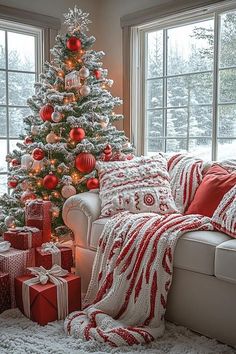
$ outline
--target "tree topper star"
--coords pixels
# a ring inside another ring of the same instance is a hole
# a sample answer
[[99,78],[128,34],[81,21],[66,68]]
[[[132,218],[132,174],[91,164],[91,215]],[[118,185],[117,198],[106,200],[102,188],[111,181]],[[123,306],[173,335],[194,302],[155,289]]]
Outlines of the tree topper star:
[[88,31],[89,29],[87,25],[92,22],[88,19],[89,13],[88,13],[83,12],[80,8],[79,10],[75,4],[74,10],[69,8],[69,12],[64,14],[65,20],[64,22],[67,26],[68,24],[69,31],[73,32],[78,31]]

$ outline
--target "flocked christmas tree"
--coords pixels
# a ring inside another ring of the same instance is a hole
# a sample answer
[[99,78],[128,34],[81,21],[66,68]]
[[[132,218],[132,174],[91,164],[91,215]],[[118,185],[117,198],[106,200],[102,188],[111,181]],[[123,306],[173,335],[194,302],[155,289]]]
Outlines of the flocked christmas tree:
[[8,186],[11,190],[11,194],[6,194],[0,198],[0,203],[2,211],[0,227],[0,231],[4,231],[7,227],[24,225],[24,206],[27,201],[37,198],[52,201],[52,222],[53,236],[58,237],[68,233],[62,218],[62,208],[65,200],[69,197],[78,193],[97,188],[99,184],[95,168],[96,160],[118,160],[131,158],[132,149],[123,131],[118,131],[111,123],[124,117],[120,114],[115,114],[114,109],[122,103],[120,99],[111,95],[108,88],[112,86],[113,81],[107,78],[107,70],[102,68],[101,60],[104,55],[103,51],[95,51],[91,49],[95,41],[95,37],[86,35],[90,21],[87,14],[76,7],[64,16],[69,31],[65,36],[57,35],[55,47],[51,50],[53,60],[44,64],[44,73],[40,75],[40,82],[35,85],[36,94],[27,101],[33,115],[24,118],[26,136],[22,137],[24,143],[18,143],[18,150],[7,156],[9,166]]

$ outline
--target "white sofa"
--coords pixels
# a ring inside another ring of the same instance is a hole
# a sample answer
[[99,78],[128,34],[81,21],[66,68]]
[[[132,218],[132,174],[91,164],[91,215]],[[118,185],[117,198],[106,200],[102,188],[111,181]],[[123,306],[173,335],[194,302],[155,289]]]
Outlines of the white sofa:
[[[220,232],[204,231],[186,232],[179,240],[174,255],[174,273],[172,286],[168,298],[168,303],[166,317],[169,321],[185,326],[197,332],[231,345],[236,345],[236,240]],[[65,223],[74,233],[75,239],[75,254],[76,272],[81,276],[83,293],[85,293],[90,279],[94,259],[99,238],[108,218],[99,218],[101,210],[99,195],[95,192],[85,192],[69,198],[64,205],[63,216]]]

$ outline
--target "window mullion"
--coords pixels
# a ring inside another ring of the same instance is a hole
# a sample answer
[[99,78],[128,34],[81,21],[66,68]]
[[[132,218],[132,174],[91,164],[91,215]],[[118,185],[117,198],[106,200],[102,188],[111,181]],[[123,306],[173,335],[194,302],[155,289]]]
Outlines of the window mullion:
[[[9,154],[10,150],[9,132],[9,92],[8,88],[9,84],[8,71],[8,33],[9,32],[5,31],[5,56],[6,74],[6,78],[5,76],[6,82],[6,111],[7,127],[7,135],[6,133],[7,139],[7,154]],[[7,162],[7,169],[9,169],[9,162]]]
[[213,79],[213,115],[212,120],[213,118],[212,125],[212,160],[216,160],[217,158],[217,154],[218,142],[217,137],[218,133],[218,91],[219,77],[218,79],[219,71],[219,32],[220,34],[219,27],[219,15],[215,12],[214,19],[214,58]]
[[163,132],[164,142],[163,140],[164,146],[164,152],[166,152],[167,142],[166,138],[167,134],[167,53],[168,49],[167,46],[168,38],[167,31],[165,28],[163,31]]

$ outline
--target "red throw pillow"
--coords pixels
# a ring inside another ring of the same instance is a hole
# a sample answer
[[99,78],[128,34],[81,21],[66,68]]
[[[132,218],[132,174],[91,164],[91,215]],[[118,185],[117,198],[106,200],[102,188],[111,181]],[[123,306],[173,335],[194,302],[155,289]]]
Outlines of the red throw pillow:
[[234,186],[236,185],[236,172],[230,173],[219,165],[214,165],[210,167],[203,179],[195,194],[194,198],[187,211],[185,214],[198,214],[206,216],[211,217],[217,208],[225,194]]

